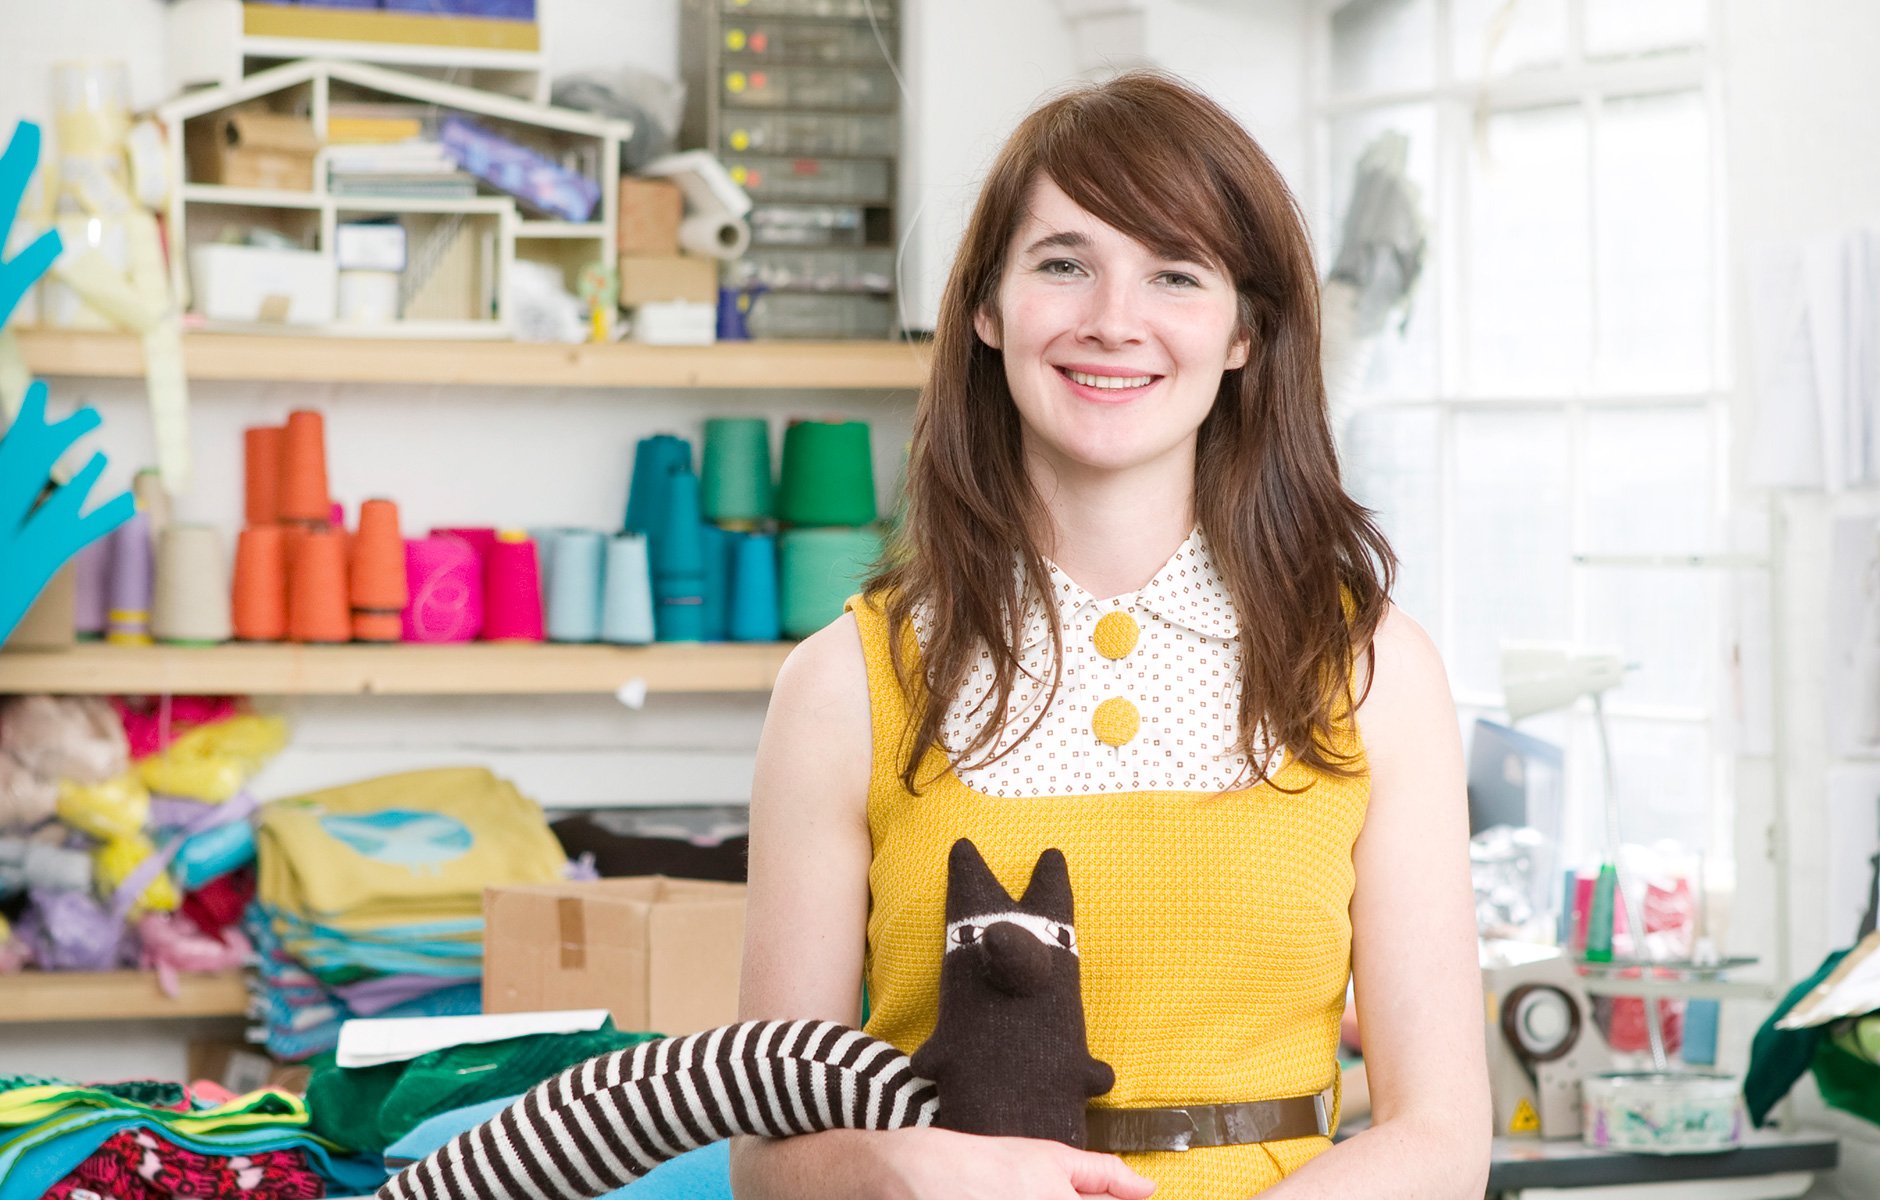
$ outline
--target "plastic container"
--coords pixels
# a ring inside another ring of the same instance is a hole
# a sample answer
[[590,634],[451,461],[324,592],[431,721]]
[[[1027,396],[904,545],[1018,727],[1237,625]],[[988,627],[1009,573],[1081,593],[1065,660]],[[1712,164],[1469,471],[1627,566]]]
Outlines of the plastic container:
[[745,155],[725,155],[724,162],[734,181],[744,188],[754,201],[785,200],[824,202],[833,201],[854,204],[887,204],[893,191],[889,160],[800,157],[794,158]]
[[756,248],[732,266],[732,277],[738,286],[758,284],[773,290],[890,293],[893,288],[895,250],[884,248]]
[[889,299],[872,295],[770,292],[756,298],[746,318],[750,336],[755,339],[881,339],[891,336],[894,324],[894,307]]
[[1599,1149],[1663,1155],[1711,1153],[1735,1149],[1742,1141],[1744,1126],[1740,1081],[1728,1075],[1688,1072],[1616,1072],[1590,1076],[1582,1082],[1583,1108],[1582,1139],[1586,1145]]
[[725,62],[754,65],[778,62],[877,65],[883,61],[883,45],[892,57],[896,43],[896,30],[890,25],[883,25],[879,41],[867,21],[802,23],[726,18],[722,32]]
[[899,150],[896,118],[883,114],[754,112],[725,108],[720,148],[735,153],[892,157]]
[[893,74],[889,70],[854,67],[831,68],[782,66],[772,67],[755,64],[727,66],[721,75],[722,99],[727,111],[742,108],[817,108],[892,111],[900,101]]
[[867,21],[871,12],[877,22],[892,20],[896,17],[897,0],[722,0],[722,12],[751,17],[817,17]]
[[844,205],[787,205],[767,204],[754,207],[747,218],[752,234],[753,248],[777,246],[861,246],[866,238],[863,210],[859,207]]

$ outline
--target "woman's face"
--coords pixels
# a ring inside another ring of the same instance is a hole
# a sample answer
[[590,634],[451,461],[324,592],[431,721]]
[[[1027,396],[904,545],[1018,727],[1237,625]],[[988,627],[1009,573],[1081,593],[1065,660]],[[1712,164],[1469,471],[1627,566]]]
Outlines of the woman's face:
[[1046,176],[1033,185],[1025,215],[1008,247],[994,314],[982,311],[974,317],[979,338],[1002,352],[1006,377],[1021,418],[1028,453],[1060,471],[1130,469],[1180,454],[1192,460],[1197,431],[1217,395],[1223,372],[1246,364],[1249,346],[1237,328],[1237,296],[1229,280],[1209,265],[1164,257],[1084,210]]

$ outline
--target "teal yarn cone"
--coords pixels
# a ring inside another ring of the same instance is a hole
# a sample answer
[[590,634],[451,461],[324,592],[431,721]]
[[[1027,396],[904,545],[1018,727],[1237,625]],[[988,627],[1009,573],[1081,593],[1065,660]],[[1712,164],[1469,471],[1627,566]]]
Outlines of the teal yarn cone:
[[623,534],[610,538],[607,542],[601,636],[605,642],[620,644],[648,644],[656,640],[648,540],[644,534]]
[[671,474],[661,523],[650,539],[657,641],[702,641],[707,631],[705,601],[708,580],[705,526],[700,516],[699,478],[688,470]]
[[778,519],[792,525],[806,527],[859,527],[874,522],[877,512],[868,425],[863,422],[798,421],[786,428],[783,448],[782,481],[777,500]]
[[549,559],[546,631],[548,640],[556,642],[584,643],[600,639],[603,593],[605,538],[601,533],[589,530],[565,529],[555,531]]
[[689,442],[672,435],[661,434],[641,439],[637,445],[623,531],[652,534],[660,529],[669,491],[669,478],[675,471],[691,471],[691,447]]
[[789,529],[780,538],[781,628],[786,637],[803,639],[842,615],[843,603],[856,592],[882,550],[882,535],[874,528]]
[[734,548],[728,633],[730,640],[746,642],[772,642],[780,639],[781,631],[778,586],[777,543],[773,535],[753,533],[738,536]]
[[752,522],[772,516],[773,498],[768,422],[762,417],[745,418],[713,418],[705,422],[701,475],[703,516],[713,522]]
[[736,534],[705,521],[702,527],[705,552],[705,586],[703,592],[703,639],[707,641],[725,641],[727,637],[730,596],[731,557],[735,550]]

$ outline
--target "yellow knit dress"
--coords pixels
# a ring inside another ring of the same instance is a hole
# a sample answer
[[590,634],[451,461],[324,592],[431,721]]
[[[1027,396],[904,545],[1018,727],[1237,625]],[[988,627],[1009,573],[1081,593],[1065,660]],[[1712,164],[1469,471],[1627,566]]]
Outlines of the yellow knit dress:
[[[1066,797],[999,799],[967,788],[936,748],[921,767],[922,794],[910,794],[899,779],[911,714],[891,666],[888,622],[872,601],[849,600],[864,645],[871,696],[873,763],[867,810],[873,845],[866,973],[872,1012],[866,1030],[911,1054],[936,1025],[948,852],[955,839],[970,836],[1008,892],[1020,894],[1040,851],[1055,846],[1066,855],[1073,884],[1089,1050],[1116,1070],[1116,1086],[1095,1105],[1130,1107],[1237,1102],[1315,1093],[1337,1081],[1335,1053],[1349,975],[1354,844],[1367,811],[1368,776],[1342,778],[1316,772],[1289,758],[1272,784],[1224,793],[1143,791]],[[1157,1183],[1156,1200],[1234,1200],[1266,1189],[1329,1146],[1327,1138],[1311,1137],[1258,1144],[1124,1155],[1131,1166]],[[1341,727],[1338,750],[1360,750],[1356,729]],[[916,639],[904,629],[904,653],[915,663]]]

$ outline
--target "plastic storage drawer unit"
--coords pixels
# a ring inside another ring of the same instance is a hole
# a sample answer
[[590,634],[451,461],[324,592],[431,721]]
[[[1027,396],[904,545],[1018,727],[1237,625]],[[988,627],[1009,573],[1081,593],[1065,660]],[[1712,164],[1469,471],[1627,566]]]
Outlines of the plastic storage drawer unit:
[[860,295],[773,292],[756,297],[747,317],[748,330],[753,338],[844,339],[889,337],[894,323],[893,304],[886,298]]
[[723,150],[734,153],[892,157],[899,148],[895,120],[891,115],[822,113],[749,112],[727,109],[724,114]]
[[746,190],[754,201],[799,201],[862,204],[885,204],[890,200],[891,184],[888,160],[727,155],[723,160],[734,181]]

